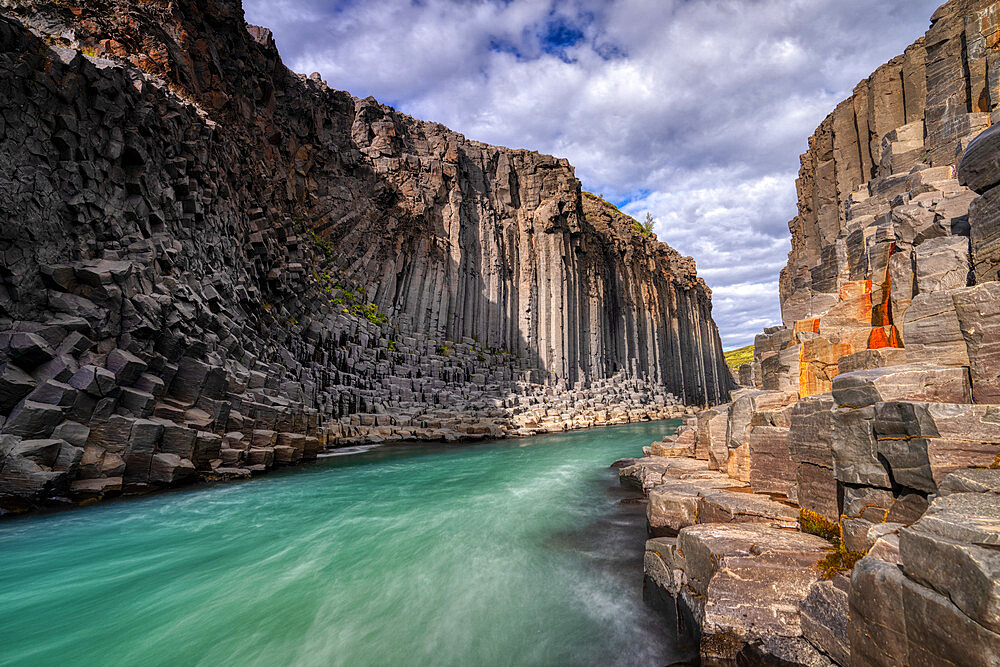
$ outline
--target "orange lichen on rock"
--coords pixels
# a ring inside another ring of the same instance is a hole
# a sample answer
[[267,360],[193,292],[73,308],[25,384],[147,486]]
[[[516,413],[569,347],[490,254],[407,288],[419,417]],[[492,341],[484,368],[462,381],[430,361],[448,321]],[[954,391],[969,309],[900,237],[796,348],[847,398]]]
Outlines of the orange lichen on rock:
[[797,321],[794,325],[794,329],[795,333],[811,332],[812,333],[819,333],[820,325],[820,318],[813,318]]
[[874,327],[871,332],[868,343],[868,349],[899,348],[904,347],[899,336],[898,331],[894,325],[882,327]]
[[839,340],[832,340],[822,337],[818,337],[803,341],[800,350],[799,392],[801,397],[811,396],[826,393],[832,390],[832,382],[839,372],[838,362],[841,357],[852,354],[856,351],[855,346],[850,343]]
[[868,280],[846,282],[840,290],[838,302],[824,315],[820,318],[820,324],[817,332],[824,335],[839,333],[845,328],[867,328],[871,327],[872,311],[872,302],[871,293],[872,281]]

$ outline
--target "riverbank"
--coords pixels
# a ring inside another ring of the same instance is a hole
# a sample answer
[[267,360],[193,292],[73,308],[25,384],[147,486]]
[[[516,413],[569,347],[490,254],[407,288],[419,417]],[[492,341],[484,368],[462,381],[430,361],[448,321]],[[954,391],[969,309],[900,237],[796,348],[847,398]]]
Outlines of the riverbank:
[[0,524],[5,566],[0,575],[0,617],[6,620],[0,663],[14,666],[63,662],[71,654],[75,664],[485,664],[558,664],[667,665],[687,658],[673,638],[673,625],[641,602],[643,506],[620,502],[637,494],[620,488],[608,459],[632,455],[668,425],[658,422],[477,444],[382,447],[357,456],[328,458],[309,466],[285,469],[249,484],[216,485]]
[[[512,439],[610,426],[675,419],[695,409],[655,402],[644,408],[633,405],[596,408],[596,399],[581,401],[577,395],[553,400],[533,409],[515,413],[522,416],[517,425],[510,418],[487,429],[455,430],[449,427],[462,421],[461,416],[452,415],[447,423],[445,413],[420,413],[420,428],[413,428],[414,420],[404,420],[390,414],[355,415],[307,435],[256,428],[248,433],[230,431],[219,436],[210,432],[173,429],[161,419],[142,420],[116,415],[109,419],[108,428],[94,435],[125,433],[128,439],[144,435],[158,439],[157,449],[166,451],[154,455],[148,465],[160,465],[163,460],[184,470],[182,474],[158,475],[151,472],[145,483],[128,482],[122,474],[71,481],[62,494],[46,497],[0,496],[0,520],[33,512],[69,509],[114,499],[138,496],[214,483],[254,479],[279,469],[313,462],[327,454],[391,444],[472,443],[489,439]],[[58,456],[65,443],[51,440],[14,442],[9,436],[0,442],[9,448],[0,452],[4,454],[26,444],[46,455]],[[169,456],[174,443],[181,438],[188,439],[191,450],[189,456],[201,465],[182,466],[177,455]],[[531,427],[524,426],[525,414],[531,421]],[[84,455],[76,466],[86,463]],[[56,468],[53,460],[48,469]]]
[[[843,483],[833,508],[839,520],[832,522],[806,507],[815,494],[808,470],[811,451],[830,456],[829,413],[790,399],[780,406],[780,392],[737,391],[733,404],[690,415],[677,432],[645,448],[643,457],[615,462],[622,484],[641,492],[648,498],[644,577],[657,596],[675,601],[683,630],[692,637],[705,664],[877,665],[916,664],[997,665],[1000,658],[1000,641],[983,609],[996,604],[996,581],[989,568],[995,557],[1000,469],[950,466],[926,500],[905,493],[880,508],[880,497]],[[841,381],[849,382],[849,374],[834,381],[835,397]],[[839,445],[832,445],[834,455],[844,459]],[[784,428],[784,439],[768,437]]]

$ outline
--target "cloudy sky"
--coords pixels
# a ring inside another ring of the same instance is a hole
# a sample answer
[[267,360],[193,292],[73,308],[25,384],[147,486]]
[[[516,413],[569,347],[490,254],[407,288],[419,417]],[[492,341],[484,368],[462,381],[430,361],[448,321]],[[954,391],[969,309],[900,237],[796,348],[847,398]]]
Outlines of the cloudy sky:
[[297,72],[320,72],[330,85],[360,97],[373,96],[413,116],[442,123],[472,139],[570,158],[584,187],[614,202],[638,219],[651,211],[659,238],[697,261],[699,273],[713,289],[714,313],[727,349],[748,344],[763,327],[780,323],[777,278],[790,247],[787,221],[796,214],[794,180],[809,134],[858,82],[925,32],[934,9],[944,0],[244,0],[248,22],[272,28],[285,63]]

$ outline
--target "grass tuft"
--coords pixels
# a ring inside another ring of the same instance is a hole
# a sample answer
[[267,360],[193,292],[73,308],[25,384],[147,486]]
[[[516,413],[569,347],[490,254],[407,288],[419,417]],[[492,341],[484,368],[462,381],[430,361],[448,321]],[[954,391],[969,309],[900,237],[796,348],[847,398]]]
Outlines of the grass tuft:
[[818,536],[831,542],[835,549],[817,563],[816,567],[825,579],[829,580],[834,578],[837,574],[850,572],[858,561],[866,555],[864,552],[851,551],[847,550],[842,541],[842,533],[839,525],[829,521],[820,515],[805,509],[800,509],[799,526],[801,531],[807,533]]

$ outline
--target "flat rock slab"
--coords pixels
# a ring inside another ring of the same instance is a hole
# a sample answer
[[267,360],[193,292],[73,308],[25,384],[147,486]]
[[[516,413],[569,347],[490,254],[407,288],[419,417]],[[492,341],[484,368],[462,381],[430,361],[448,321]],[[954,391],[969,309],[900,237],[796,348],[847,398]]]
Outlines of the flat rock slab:
[[806,657],[806,664],[829,664],[802,636],[799,607],[820,575],[815,566],[833,547],[817,536],[759,525],[738,524],[702,524],[682,529],[674,544],[667,541],[647,545],[647,568],[650,560],[657,575],[701,628],[700,650],[703,658],[710,660],[733,660],[751,642],[766,638],[767,654],[775,657],[801,654]]
[[945,496],[954,493],[989,493],[1000,494],[1000,470],[994,469],[967,469],[954,472],[946,476],[938,486],[938,495]]
[[799,511],[797,507],[774,500],[767,496],[744,491],[719,490],[703,493],[698,501],[698,523],[740,524],[749,523],[765,524],[779,528],[796,528],[798,524]]
[[899,400],[929,401],[945,403],[970,403],[972,397],[968,371],[961,367],[945,367],[905,365],[857,371],[840,375],[833,380],[833,398],[840,407],[856,408],[870,406],[879,402]]
[[682,528],[693,525],[698,522],[698,513],[699,499],[705,495],[714,491],[746,486],[745,484],[720,473],[710,472],[687,475],[680,479],[667,481],[649,491],[649,502],[647,506],[647,517],[650,533],[657,537],[676,535]]
[[649,456],[638,460],[632,465],[619,469],[619,480],[622,484],[647,493],[653,488],[662,483],[665,478],[679,478],[684,475],[692,473],[709,471],[708,462],[688,457],[671,457]]

